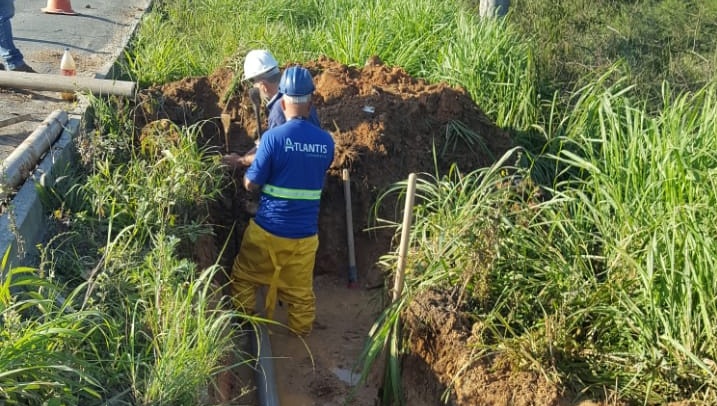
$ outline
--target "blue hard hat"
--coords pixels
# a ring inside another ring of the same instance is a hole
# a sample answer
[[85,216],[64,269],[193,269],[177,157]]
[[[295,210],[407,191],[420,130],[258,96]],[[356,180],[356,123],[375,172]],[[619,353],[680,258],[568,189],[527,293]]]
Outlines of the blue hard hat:
[[279,85],[279,92],[289,96],[303,96],[312,94],[315,88],[311,74],[307,69],[299,66],[293,66],[288,68],[283,73]]

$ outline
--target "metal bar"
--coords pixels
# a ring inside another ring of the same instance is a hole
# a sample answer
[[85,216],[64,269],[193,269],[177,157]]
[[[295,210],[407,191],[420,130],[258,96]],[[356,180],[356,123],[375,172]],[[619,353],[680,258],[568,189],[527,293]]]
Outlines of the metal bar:
[[2,120],[0,120],[0,128],[12,125],[21,122],[30,120],[32,118],[31,114],[24,114],[18,116]]
[[351,199],[351,193],[349,173],[348,169],[342,169],[342,178],[344,186],[347,233],[348,251],[349,259],[348,282],[348,287],[353,288],[357,287],[358,278],[355,257],[355,247],[353,231],[352,206]]

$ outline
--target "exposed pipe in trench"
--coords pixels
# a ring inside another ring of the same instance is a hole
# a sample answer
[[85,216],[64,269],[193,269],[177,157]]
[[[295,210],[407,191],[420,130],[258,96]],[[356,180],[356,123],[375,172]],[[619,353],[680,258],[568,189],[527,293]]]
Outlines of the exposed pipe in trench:
[[259,403],[259,406],[280,406],[278,393],[274,369],[273,359],[268,331],[266,327],[263,323],[256,323],[254,332],[249,332],[252,350],[252,353],[257,355],[257,364],[254,369]]
[[62,110],[55,110],[16,148],[10,154],[7,158],[0,163],[0,197],[4,197],[19,186],[21,185],[37,165],[39,160],[49,149],[59,136],[69,119],[68,113]]

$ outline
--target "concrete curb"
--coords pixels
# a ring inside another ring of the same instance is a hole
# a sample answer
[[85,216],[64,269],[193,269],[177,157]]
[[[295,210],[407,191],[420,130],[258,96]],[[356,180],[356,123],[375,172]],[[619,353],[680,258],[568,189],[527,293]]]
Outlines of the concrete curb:
[[[126,45],[118,49],[112,56],[107,64],[103,65],[95,75],[95,78],[102,79],[106,79],[119,77],[121,73],[116,71],[118,62],[125,59],[125,52]],[[123,44],[128,44],[137,31],[144,17],[135,21],[131,24],[130,29],[121,40]],[[145,16],[154,6],[154,0],[146,0],[144,8]]]
[[[68,165],[75,151],[73,141],[78,134],[82,118],[86,112],[87,104],[81,102],[79,109],[71,113],[62,111],[70,117],[59,135],[42,132],[41,137],[52,135],[52,139],[56,139],[45,153],[33,172],[21,185],[5,213],[0,216],[0,258],[10,249],[10,253],[6,270],[18,266],[38,266],[39,252],[37,245],[46,238],[47,224],[42,203],[36,189],[38,183],[47,186],[54,186],[58,172]],[[98,79],[105,79],[116,76],[115,68],[118,61],[123,58],[125,49],[130,40],[135,34],[145,16],[130,22],[128,31],[124,33],[120,40],[124,45],[113,50],[107,61],[94,76]],[[142,0],[144,14],[154,6],[154,0]],[[0,269],[0,281],[4,270]]]
[[61,110],[56,110],[46,117],[40,125],[18,146],[11,152],[5,160],[0,163],[0,197],[5,197],[9,194],[10,190],[15,190],[23,184],[27,176],[35,168],[39,161],[60,135],[63,128],[66,124],[68,120],[68,116],[66,112]]
[[[54,186],[59,170],[69,164],[74,150],[72,142],[78,133],[82,116],[70,115],[59,137],[49,149],[44,157],[28,179],[24,183],[14,198],[8,210],[0,218],[0,255],[4,255],[9,248],[10,253],[6,270],[19,266],[37,266],[39,255],[38,244],[45,238],[46,226],[43,206],[36,189],[36,184],[48,186]],[[50,131],[52,127],[46,127],[46,131]]]

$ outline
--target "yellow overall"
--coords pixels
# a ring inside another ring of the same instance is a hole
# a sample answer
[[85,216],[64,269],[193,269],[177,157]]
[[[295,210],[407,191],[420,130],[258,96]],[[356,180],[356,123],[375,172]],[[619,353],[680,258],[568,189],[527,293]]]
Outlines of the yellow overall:
[[277,298],[287,304],[288,327],[297,334],[303,335],[310,334],[315,317],[315,296],[313,290],[313,273],[316,252],[318,248],[318,235],[297,239],[278,237],[266,231],[256,224],[252,219],[244,233],[239,253],[235,259],[232,270],[232,290],[235,303],[242,311],[253,313],[256,303],[257,289],[262,285],[268,286],[264,309],[268,318],[272,318]]

